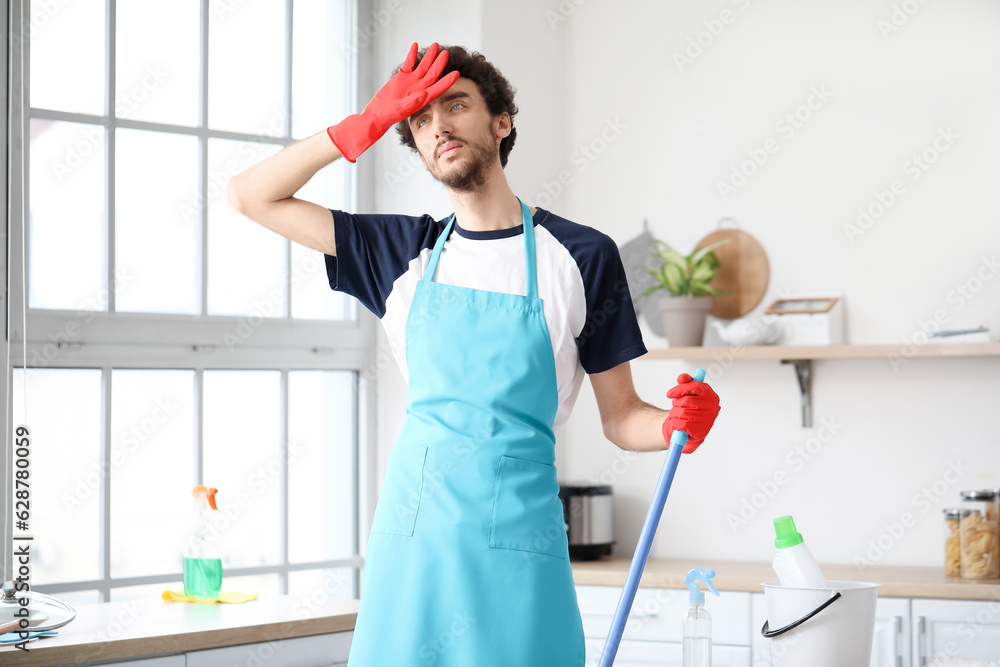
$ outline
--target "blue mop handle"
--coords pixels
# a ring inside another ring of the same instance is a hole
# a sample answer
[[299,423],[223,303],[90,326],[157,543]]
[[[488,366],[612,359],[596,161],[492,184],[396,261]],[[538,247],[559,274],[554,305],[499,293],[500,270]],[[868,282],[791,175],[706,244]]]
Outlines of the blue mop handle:
[[[671,435],[668,456],[663,466],[631,564],[598,667],[612,667],[651,546],[681,454],[688,438],[688,433],[676,430]],[[705,370],[698,368],[692,378],[700,383],[705,380]]]

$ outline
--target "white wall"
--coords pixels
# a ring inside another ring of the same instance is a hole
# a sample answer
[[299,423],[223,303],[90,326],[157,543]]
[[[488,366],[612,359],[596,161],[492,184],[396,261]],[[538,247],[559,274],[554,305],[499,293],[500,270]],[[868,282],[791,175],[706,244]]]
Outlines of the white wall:
[[[638,232],[645,217],[657,235],[688,250],[724,216],[733,216],[763,244],[772,266],[768,300],[779,291],[831,290],[845,294],[849,341],[855,343],[894,343],[912,339],[920,324],[943,308],[950,328],[978,325],[989,312],[1000,309],[1000,280],[990,280],[962,308],[947,293],[972,278],[1000,247],[997,192],[1000,101],[997,5],[978,1],[923,6],[896,32],[883,39],[876,22],[890,18],[893,3],[852,2],[817,5],[784,1],[763,3],[587,2],[563,26],[570,36],[571,144],[593,137],[601,119],[620,116],[629,128],[578,178],[565,198],[565,213],[601,228],[622,243]],[[833,419],[839,430],[809,462],[793,453],[819,432],[800,428],[797,388],[791,368],[775,361],[739,362],[712,380],[725,405],[710,441],[678,473],[653,552],[659,556],[768,559],[773,517],[792,512],[820,560],[845,563],[867,555],[870,540],[888,546],[881,563],[935,565],[943,562],[940,506],[956,504],[959,489],[1000,486],[996,404],[1000,394],[1000,359],[914,360],[894,372],[886,359],[815,362],[815,423]],[[609,468],[616,452],[592,437],[598,425],[592,395],[582,396],[565,439],[564,474],[593,479]],[[615,481],[622,553],[635,542],[662,457],[644,456]],[[723,200],[715,184],[771,136],[779,147],[737,193]],[[896,178],[906,190],[881,218],[851,241],[843,228]],[[656,402],[683,363],[638,361],[632,365],[640,392]],[[912,155],[932,146],[938,128],[951,128],[959,137],[915,183],[903,166]],[[727,8],[732,19],[696,59],[679,69],[672,58]],[[806,101],[815,86],[831,95],[790,137],[774,124]],[[738,515],[743,500],[760,502],[776,472],[788,479],[746,524],[731,528],[726,514]],[[907,512],[915,523],[897,539],[886,528]],[[949,468],[952,460],[969,468],[951,484],[943,482]],[[927,486],[935,500],[913,500]],[[665,344],[650,334],[648,347]]]
[[[763,244],[771,264],[771,284],[764,305],[777,293],[840,292],[845,299],[850,343],[912,342],[923,323],[942,311],[948,328],[976,326],[1000,307],[997,150],[1000,146],[1000,7],[985,0],[930,4],[851,1],[821,5],[783,0],[709,3],[593,0],[423,3],[413,0],[385,32],[379,54],[395,63],[413,39],[476,44],[507,73],[519,91],[519,138],[507,172],[516,191],[534,203],[606,232],[622,244],[638,233],[645,217],[654,233],[685,250],[691,247],[725,216],[733,216]],[[814,429],[800,428],[798,392],[792,369],[775,361],[741,361],[709,378],[722,398],[723,411],[708,443],[681,463],[654,548],[654,557],[769,559],[772,518],[791,512],[820,560],[847,563],[873,555],[882,564],[943,564],[941,507],[955,505],[962,489],[1000,486],[999,420],[1000,358],[914,359],[894,370],[887,359],[819,361],[814,364]],[[603,438],[588,382],[569,423],[559,433],[559,467],[563,479],[614,479],[619,554],[631,554],[664,455],[623,456]],[[447,213],[447,197],[428,177],[418,174],[378,191],[378,210]],[[667,408],[663,394],[687,362],[635,361],[632,366],[640,396]],[[393,371],[385,373],[380,402],[383,452],[397,433],[406,392]],[[778,147],[737,192],[723,199],[716,185],[770,137]],[[901,181],[897,199],[870,227],[850,236],[844,229],[895,180]],[[956,138],[915,181],[909,161],[949,128]],[[808,101],[815,88],[829,95],[790,136],[775,123]],[[761,501],[765,490],[774,495],[743,525],[732,528],[726,515],[738,515],[743,501]],[[685,51],[689,38],[708,44],[680,69],[673,54]],[[878,28],[904,6],[912,11],[895,32],[883,36]],[[378,154],[386,170],[395,154],[382,142]],[[716,37],[705,27],[727,9],[729,23],[715,23]],[[795,450],[820,445],[808,462]],[[972,288],[971,300],[957,296],[959,284]],[[836,425],[832,438],[818,428],[825,421]],[[869,551],[869,540],[887,547],[882,555]],[[665,343],[647,331],[648,348]],[[912,526],[894,530],[907,512]],[[776,472],[785,483],[769,488]],[[599,155],[581,152],[588,143]]]

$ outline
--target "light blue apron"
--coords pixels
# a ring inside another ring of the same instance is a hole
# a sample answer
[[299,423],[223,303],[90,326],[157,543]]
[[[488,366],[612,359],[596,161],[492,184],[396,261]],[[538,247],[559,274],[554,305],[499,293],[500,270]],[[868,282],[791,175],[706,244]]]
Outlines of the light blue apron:
[[554,464],[553,424],[558,402],[554,356],[537,289],[533,222],[528,208],[521,202],[526,262],[527,296],[476,290],[432,281],[442,250],[455,221],[453,216],[435,243],[426,271],[416,288],[406,326],[406,356],[410,379],[407,418],[390,456],[368,543],[361,603],[349,659],[349,667],[582,667],[585,662],[584,636],[568,556],[567,537]]

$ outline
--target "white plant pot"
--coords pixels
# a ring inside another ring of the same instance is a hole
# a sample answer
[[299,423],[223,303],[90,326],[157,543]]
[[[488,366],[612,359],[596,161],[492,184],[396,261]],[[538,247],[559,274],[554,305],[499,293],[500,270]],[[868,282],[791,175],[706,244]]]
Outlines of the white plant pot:
[[712,298],[708,296],[702,297],[666,297],[658,299],[658,305],[662,316],[664,332],[670,347],[702,346],[707,316],[712,304]]

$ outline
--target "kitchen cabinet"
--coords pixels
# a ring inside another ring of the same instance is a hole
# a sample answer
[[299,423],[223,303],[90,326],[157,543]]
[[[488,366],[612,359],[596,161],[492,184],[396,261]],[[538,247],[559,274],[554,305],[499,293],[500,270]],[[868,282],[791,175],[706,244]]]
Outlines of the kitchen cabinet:
[[[673,642],[639,641],[621,640],[614,664],[617,667],[683,667],[683,648],[681,643]],[[712,667],[751,667],[750,648],[728,646],[713,644],[712,651]],[[600,639],[586,638],[587,654],[587,667],[598,666],[600,656],[603,650],[606,637]]]
[[[682,619],[689,605],[688,589],[649,588],[643,587],[637,591],[615,662],[616,667],[682,666]],[[718,597],[706,595],[706,603],[712,616],[713,665],[717,667],[751,667],[750,622],[750,593],[725,591]],[[583,621],[587,650],[587,665],[596,665],[604,647],[621,592],[621,587],[578,585],[576,591]]]
[[[32,643],[30,652],[20,651],[12,646],[0,647],[0,665],[42,667],[46,665],[68,665],[91,666],[117,664],[133,667],[216,667],[220,665],[316,667],[343,667],[347,661],[359,604],[357,600],[309,599],[284,595],[270,595],[245,604],[187,604],[143,600],[79,605],[75,621],[60,629],[56,635]],[[120,622],[123,605],[136,611],[129,623]]]
[[277,641],[263,642],[196,651],[186,654],[186,667],[216,667],[220,665],[258,665],[279,664],[285,667],[346,667],[353,631],[327,634],[292,638]]
[[871,667],[907,667],[911,664],[910,639],[910,600],[902,598],[879,598],[877,603]]
[[281,640],[237,645],[193,651],[174,655],[113,662],[85,663],[81,667],[101,665],[121,665],[125,667],[217,667],[221,665],[281,665],[285,667],[345,667],[347,663],[353,632],[333,633],[289,638]]
[[953,657],[980,660],[1000,660],[1000,598],[989,600],[939,600],[918,598],[911,601],[912,626],[912,653],[915,657],[913,667],[923,667],[937,659]]
[[[949,656],[974,660],[1000,660],[1000,579],[980,580],[946,577],[943,567],[873,566],[866,571],[866,579],[880,584],[871,661],[873,667],[931,667],[934,657]],[[766,617],[765,598],[761,582],[773,580],[774,573],[770,562],[711,561],[699,563],[718,572],[714,580],[722,597],[706,596],[714,627],[713,656],[721,656],[720,644],[743,654],[750,646],[752,667],[770,667],[770,643],[759,634]],[[630,650],[640,652],[634,663],[642,665],[644,642],[658,641],[656,660],[669,660],[675,647],[665,645],[679,643],[680,621],[688,599],[682,583],[690,567],[690,560],[650,558],[646,564],[629,625],[641,624],[635,635],[625,634]],[[598,618],[584,616],[588,647],[593,641],[599,654],[631,561],[622,557],[606,557],[596,561],[574,562],[573,569],[582,611],[600,611],[607,616],[598,624]],[[821,564],[824,573],[830,580],[851,580],[857,577],[857,567],[847,564]],[[735,593],[749,595],[748,609],[729,609]],[[666,628],[660,636],[648,633],[655,625],[653,614]],[[604,589],[603,599],[596,599],[592,589]],[[743,629],[730,626],[744,621]]]

